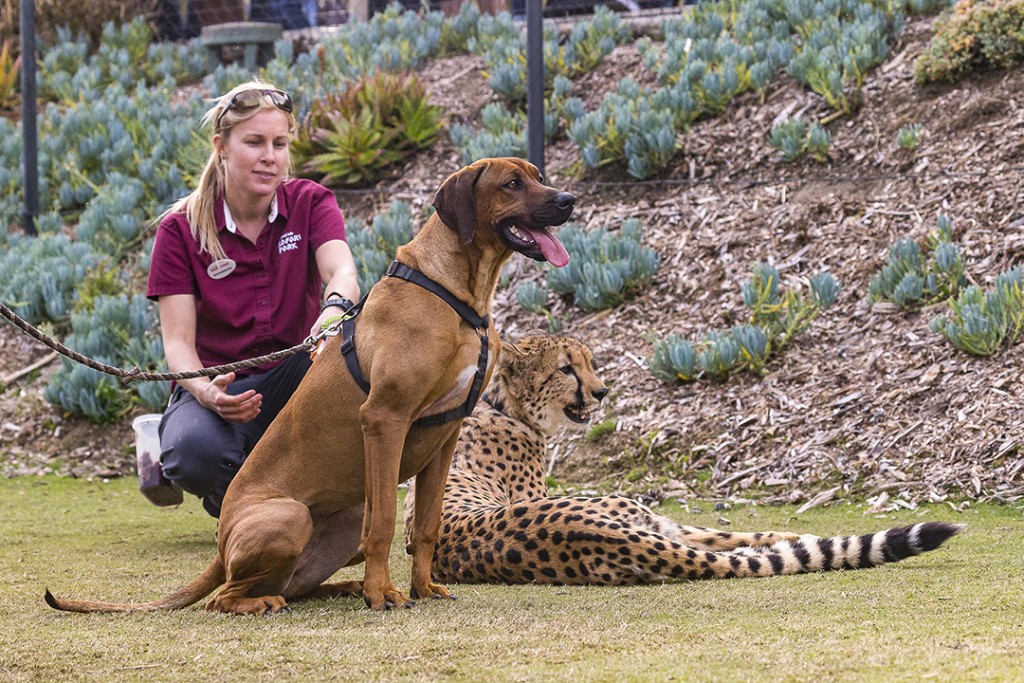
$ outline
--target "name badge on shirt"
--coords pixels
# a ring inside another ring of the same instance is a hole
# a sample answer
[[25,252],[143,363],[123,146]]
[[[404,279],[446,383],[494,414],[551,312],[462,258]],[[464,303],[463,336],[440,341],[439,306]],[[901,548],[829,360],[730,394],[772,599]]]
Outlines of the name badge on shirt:
[[207,270],[209,277],[216,280],[223,279],[236,269],[236,262],[228,258],[217,260],[210,264]]

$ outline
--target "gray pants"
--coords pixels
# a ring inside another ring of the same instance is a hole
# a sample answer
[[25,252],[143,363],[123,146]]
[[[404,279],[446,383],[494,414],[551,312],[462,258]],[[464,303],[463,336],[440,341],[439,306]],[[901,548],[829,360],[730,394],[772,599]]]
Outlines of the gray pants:
[[254,419],[242,424],[228,422],[203,406],[188,392],[179,386],[175,387],[159,427],[162,469],[166,478],[178,484],[185,491],[202,498],[204,509],[214,517],[219,517],[222,502],[228,486],[248,455],[298,386],[311,364],[308,354],[300,353],[269,371],[240,378],[226,387],[229,394],[236,395],[251,389],[262,395],[261,413]]

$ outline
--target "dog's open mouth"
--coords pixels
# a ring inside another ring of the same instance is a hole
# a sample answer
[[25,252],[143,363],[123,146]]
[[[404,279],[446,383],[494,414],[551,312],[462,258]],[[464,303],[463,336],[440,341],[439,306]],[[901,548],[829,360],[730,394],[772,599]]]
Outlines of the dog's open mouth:
[[568,263],[569,259],[568,253],[560,241],[545,228],[530,228],[512,223],[502,224],[499,232],[500,236],[507,246],[515,251],[535,260],[548,262],[557,267],[562,267]]
[[568,419],[576,423],[582,424],[587,423],[590,419],[590,412],[588,409],[573,405],[571,406],[567,406],[562,410]]

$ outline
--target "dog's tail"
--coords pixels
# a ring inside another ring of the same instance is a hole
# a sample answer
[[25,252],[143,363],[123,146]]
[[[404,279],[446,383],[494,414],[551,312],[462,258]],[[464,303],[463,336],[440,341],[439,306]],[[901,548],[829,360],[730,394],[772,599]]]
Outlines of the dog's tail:
[[163,598],[145,603],[113,603],[94,601],[67,600],[55,597],[47,588],[43,598],[49,606],[58,610],[82,613],[172,610],[184,608],[195,603],[212,592],[225,581],[225,571],[219,554],[201,575],[185,586]]

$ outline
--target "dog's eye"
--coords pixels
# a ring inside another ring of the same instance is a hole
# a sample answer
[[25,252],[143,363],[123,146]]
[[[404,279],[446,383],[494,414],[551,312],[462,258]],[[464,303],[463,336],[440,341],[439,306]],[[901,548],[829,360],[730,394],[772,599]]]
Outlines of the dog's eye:
[[567,364],[559,368],[559,371],[564,374],[569,375],[573,374],[573,369],[571,365]]
[[506,183],[506,187],[510,189],[516,189],[520,187],[522,183],[518,178],[514,178]]

